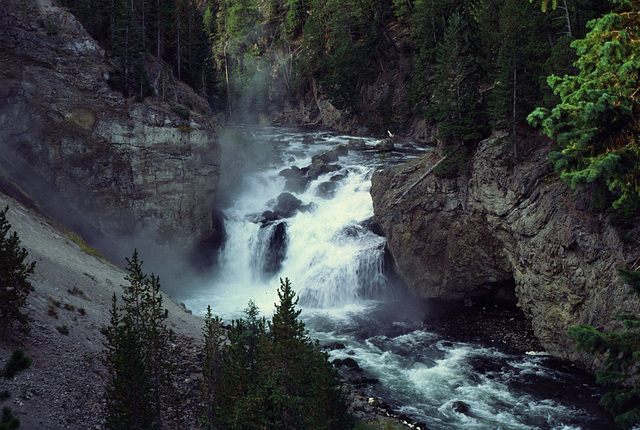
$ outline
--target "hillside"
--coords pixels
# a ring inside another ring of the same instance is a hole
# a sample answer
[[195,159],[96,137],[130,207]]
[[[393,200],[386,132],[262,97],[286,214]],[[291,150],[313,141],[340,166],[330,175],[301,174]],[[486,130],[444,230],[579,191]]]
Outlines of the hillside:
[[[31,281],[34,288],[28,299],[28,312],[33,319],[31,335],[0,342],[0,357],[4,363],[14,349],[21,348],[34,359],[32,367],[9,380],[0,379],[0,391],[9,390],[12,395],[10,399],[1,402],[0,406],[9,405],[20,420],[22,429],[90,429],[101,428],[103,405],[102,396],[104,367],[100,360],[104,337],[99,330],[110,322],[108,313],[113,293],[121,295],[125,272],[106,260],[88,254],[64,232],[47,220],[3,194],[0,194],[0,207],[9,205],[8,220],[21,239],[22,245],[29,253],[28,261],[36,261],[36,269]],[[163,303],[169,312],[168,325],[177,333],[178,343],[184,346],[187,352],[186,363],[195,359],[195,346],[201,339],[202,319],[193,315],[165,294]],[[196,389],[195,375],[188,373],[179,378],[189,390]],[[57,328],[68,326],[68,335],[62,334]]]

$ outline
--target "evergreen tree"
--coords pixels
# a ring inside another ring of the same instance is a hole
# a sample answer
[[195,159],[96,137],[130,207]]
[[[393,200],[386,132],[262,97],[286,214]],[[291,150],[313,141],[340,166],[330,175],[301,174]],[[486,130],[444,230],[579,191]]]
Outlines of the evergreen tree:
[[107,383],[105,391],[107,418],[105,424],[106,428],[116,430],[141,429],[152,429],[154,415],[153,400],[150,394],[152,386],[149,375],[148,367],[145,362],[143,347],[139,337],[139,333],[131,316],[126,314],[121,316],[117,304],[117,296],[113,293],[110,324],[105,331],[105,356],[104,360],[107,371]]
[[566,75],[562,78],[553,75],[548,78],[549,84],[562,101],[552,109],[538,108],[528,117],[531,123],[542,128],[546,135],[557,140],[559,148],[549,156],[562,179],[573,187],[593,184],[607,188],[614,197],[613,208],[626,207],[636,208],[640,189],[640,150],[638,145],[639,125],[639,103],[637,95],[639,90],[640,48],[637,42],[640,19],[640,1],[620,0],[626,6],[619,12],[613,12],[589,23],[590,31],[584,39],[576,40],[572,45],[577,51],[579,58],[575,64],[579,71],[578,75]]
[[278,291],[279,303],[269,325],[272,351],[269,357],[267,370],[272,384],[270,395],[271,407],[266,409],[275,412],[272,419],[277,428],[286,429],[312,428],[319,429],[333,429],[350,428],[352,424],[338,390],[335,371],[327,360],[326,354],[320,351],[318,344],[311,341],[307,334],[304,323],[298,319],[301,311],[295,308],[298,300],[289,280],[285,278],[281,283]]
[[[258,316],[258,310],[252,300],[245,311],[246,318],[233,321],[227,332],[227,338],[222,352],[221,371],[216,388],[210,389],[208,393],[215,393],[218,404],[205,404],[205,413],[213,413],[216,417],[207,419],[208,428],[268,429],[272,430],[289,429],[343,429],[352,428],[353,424],[337,384],[337,373],[317,344],[309,339],[303,322],[297,320],[301,310],[296,310],[297,298],[288,279],[282,280],[278,294],[280,299],[272,320],[268,322]],[[207,319],[206,342],[211,342],[207,348],[210,352],[204,356],[207,363],[216,363],[215,347],[220,344],[219,331],[212,325],[219,321],[212,319],[209,311]],[[217,368],[210,364],[207,368],[206,380],[210,382],[216,379],[212,372]]]
[[[604,356],[604,362],[600,370],[596,372],[597,382],[605,386],[608,391],[602,398],[601,402],[605,409],[614,415],[617,422],[625,428],[629,428],[635,424],[640,423],[640,383],[637,377],[640,370],[640,318],[633,314],[619,314],[614,317],[623,323],[625,331],[621,332],[612,331],[603,333],[588,325],[573,327],[569,330],[568,334],[577,341],[577,348],[599,356]],[[619,269],[618,273],[623,282],[629,285],[632,293],[636,295],[640,295],[640,272]]]
[[119,71],[110,80],[113,87],[121,91],[125,97],[137,96],[140,101],[151,92],[143,65],[144,40],[143,35],[143,28],[137,18],[137,13],[134,0],[114,0],[114,13],[111,42],[112,46],[111,55],[118,60],[120,67]]
[[0,430],[14,430],[20,428],[20,422],[18,418],[14,415],[11,409],[6,405],[2,410],[0,417]]
[[20,247],[20,241],[17,232],[10,233],[11,226],[6,217],[9,207],[7,206],[4,210],[0,210],[0,333],[6,333],[11,327],[18,326],[26,334],[29,330],[28,324],[31,320],[27,313],[22,310],[27,305],[27,297],[33,288],[28,278],[35,272],[35,262],[25,263],[28,253],[25,249]]
[[288,34],[291,38],[296,38],[301,35],[305,23],[307,18],[307,7],[309,6],[310,0],[286,0],[285,7],[288,8],[286,16],[285,27]]
[[[175,404],[174,398],[178,395],[173,389],[173,380],[176,369],[176,356],[180,352],[172,345],[175,340],[175,333],[164,324],[169,312],[163,306],[159,278],[153,274],[148,277],[142,270],[143,262],[139,259],[137,249],[131,259],[127,258],[127,274],[125,278],[129,283],[124,290],[122,307],[117,307],[115,295],[113,303],[111,325],[107,331],[106,354],[105,360],[108,368],[114,369],[110,374],[107,397],[117,404],[120,400],[113,400],[114,394],[119,392],[119,381],[120,373],[127,375],[135,370],[140,373],[140,391],[135,394],[140,404],[135,413],[122,407],[114,407],[112,414],[118,420],[130,421],[135,417],[136,422],[147,423],[147,408],[151,410],[153,427],[162,428],[164,405]],[[119,355],[122,348],[131,350],[122,357]]]
[[200,381],[200,388],[203,407],[203,413],[201,419],[201,424],[204,428],[211,429],[219,428],[219,409],[223,396],[221,389],[222,385],[223,359],[223,350],[227,337],[220,318],[212,316],[211,307],[208,305],[205,317],[205,325],[203,329],[204,341],[203,352],[204,356],[202,374],[202,378]]
[[498,10],[497,22],[490,23],[496,26],[492,31],[491,41],[487,40],[486,52],[496,51],[497,55],[490,59],[490,81],[493,87],[489,94],[489,101],[492,119],[500,124],[499,128],[509,128],[515,137],[515,126],[524,120],[525,116],[542,101],[539,76],[543,75],[543,67],[551,52],[551,45],[545,36],[544,17],[539,9],[528,3],[522,3],[512,0],[492,2],[494,8]]

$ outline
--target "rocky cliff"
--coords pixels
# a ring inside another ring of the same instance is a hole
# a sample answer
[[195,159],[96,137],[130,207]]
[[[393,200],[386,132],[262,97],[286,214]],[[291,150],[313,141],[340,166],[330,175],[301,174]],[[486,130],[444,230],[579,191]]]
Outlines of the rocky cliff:
[[627,260],[616,229],[608,225],[604,217],[590,214],[585,198],[560,183],[547,161],[549,146],[534,139],[518,141],[518,154],[528,160],[514,165],[510,163],[511,141],[501,134],[480,143],[468,176],[455,179],[442,179],[426,173],[440,158],[434,153],[395,168],[376,172],[372,179],[372,194],[376,220],[384,230],[397,272],[414,293],[426,298],[449,300],[472,299],[479,296],[502,297],[515,293],[518,305],[531,320],[534,332],[545,348],[556,356],[590,365],[589,357],[576,353],[573,342],[566,334],[568,327],[585,323],[601,328],[612,328],[612,314],[632,308],[626,288],[617,279],[614,270]]
[[[219,151],[215,129],[207,116],[207,106],[192,91],[169,76],[162,66],[149,60],[146,67],[150,81],[163,96],[149,97],[142,104],[109,89],[108,78],[113,69],[103,51],[71,14],[56,6],[52,0],[10,0],[0,3],[0,144],[2,150],[0,165],[5,183],[19,182],[21,191],[40,206],[58,198],[79,212],[101,233],[122,238],[149,237],[155,244],[172,244],[174,250],[187,251],[195,243],[211,238],[215,233],[212,223],[212,209],[219,173]],[[193,106],[191,113],[184,105]]]

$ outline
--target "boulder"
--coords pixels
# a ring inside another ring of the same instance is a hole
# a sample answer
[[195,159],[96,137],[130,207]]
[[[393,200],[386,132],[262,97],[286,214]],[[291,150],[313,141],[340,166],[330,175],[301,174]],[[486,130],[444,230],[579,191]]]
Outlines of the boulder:
[[315,195],[324,199],[328,199],[333,198],[338,187],[337,182],[333,181],[326,181],[319,184]]
[[363,139],[349,139],[348,143],[347,145],[348,149],[357,150],[363,150],[367,149],[367,146]]
[[387,138],[382,140],[375,145],[375,149],[379,152],[389,152],[393,151],[395,146],[393,141],[391,138]]
[[456,412],[462,414],[469,414],[470,410],[470,405],[465,402],[461,401],[454,401],[452,405],[452,409]]
[[286,226],[285,222],[281,222],[269,227],[264,226],[261,228],[270,228],[268,244],[267,250],[263,264],[263,268],[262,273],[268,276],[272,276],[278,273],[282,266],[282,262],[286,256],[287,246],[287,241]]

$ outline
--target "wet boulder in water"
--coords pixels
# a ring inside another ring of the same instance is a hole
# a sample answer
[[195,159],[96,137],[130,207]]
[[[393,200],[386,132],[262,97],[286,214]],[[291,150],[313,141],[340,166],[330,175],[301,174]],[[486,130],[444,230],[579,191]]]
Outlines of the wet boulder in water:
[[292,177],[296,177],[301,175],[301,169],[297,166],[294,165],[289,168],[284,169],[279,172],[279,176],[282,176],[288,179]]
[[280,194],[277,198],[277,204],[274,211],[275,214],[285,218],[291,217],[302,205],[302,201],[297,198],[290,193],[286,192]]
[[306,168],[301,170],[306,170],[306,177],[310,180],[315,180],[320,176],[324,174],[333,172],[341,170],[341,166],[333,164],[328,164],[320,159],[316,159],[311,165]]
[[389,152],[394,150],[394,143],[392,139],[391,138],[387,138],[385,139],[384,139],[378,143],[377,143],[375,147],[378,152]]
[[361,370],[360,367],[357,362],[352,358],[348,357],[344,359],[336,359],[332,361],[332,364],[336,367],[347,367],[348,369],[357,370]]
[[332,149],[321,154],[315,155],[312,158],[312,164],[318,162],[316,161],[320,161],[326,164],[336,162],[338,161],[338,154],[334,151]]
[[363,139],[349,139],[347,146],[349,149],[358,150],[363,150],[367,149],[367,146]]
[[362,227],[370,231],[378,236],[385,237],[385,234],[380,225],[371,218],[368,219],[363,221],[360,224]]
[[288,218],[294,215],[296,211],[305,212],[313,210],[316,206],[313,202],[306,205],[303,205],[301,200],[297,198],[290,193],[284,192],[278,196],[276,205],[273,211],[265,211],[262,215],[265,221],[270,221],[284,218]]
[[318,187],[316,192],[316,196],[326,199],[334,198],[338,186],[337,182],[333,181],[327,181],[321,183]]
[[320,154],[316,155],[312,157],[312,164],[320,161],[326,164],[337,162],[339,157],[348,155],[348,149],[346,145],[341,145],[337,147]]
[[345,174],[336,174],[330,178],[330,181],[338,182],[342,180],[346,179],[347,175]]
[[301,169],[295,165],[290,168],[284,169],[278,173],[279,175],[286,178],[285,189],[290,192],[294,192],[298,193],[303,192],[306,188],[308,184],[309,180],[306,176],[306,169]]
[[[287,244],[286,223],[282,222],[274,225],[270,234],[268,248],[263,265],[263,274],[270,275],[274,275],[278,273],[282,266],[282,262],[286,256]],[[262,227],[266,229],[270,227]]]
[[268,210],[264,212],[263,212],[261,216],[263,221],[263,223],[268,223],[274,221],[278,219],[278,216],[272,211]]
[[465,402],[461,401],[454,401],[452,405],[453,410],[458,413],[467,415],[470,411],[470,405]]
[[335,350],[339,350],[347,348],[345,347],[347,346],[343,343],[339,342],[335,341],[337,342],[333,342],[323,345],[322,349]]

